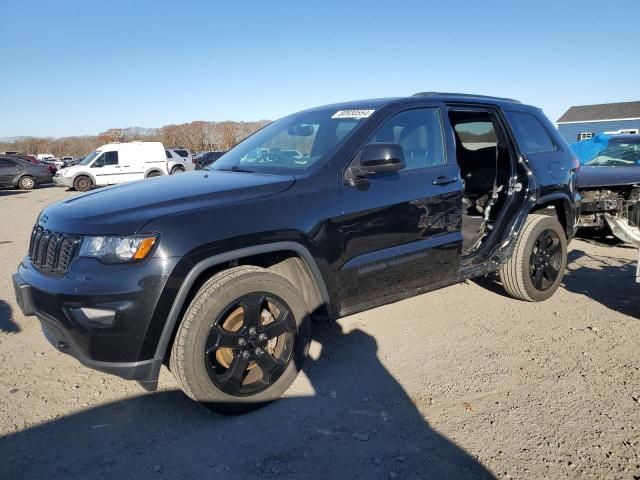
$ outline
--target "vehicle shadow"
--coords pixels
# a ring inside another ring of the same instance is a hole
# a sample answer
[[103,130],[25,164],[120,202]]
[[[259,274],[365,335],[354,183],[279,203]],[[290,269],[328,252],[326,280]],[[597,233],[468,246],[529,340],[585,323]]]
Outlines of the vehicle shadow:
[[3,459],[0,465],[0,478],[91,478],[97,476],[131,478],[202,478],[270,478],[315,479],[360,478],[365,479],[496,478],[469,454],[430,427],[404,390],[377,358],[377,345],[374,338],[358,329],[345,334],[337,323],[314,324],[314,337],[323,348],[317,360],[310,360],[304,370],[316,393],[310,396],[291,395],[255,412],[240,416],[224,416],[208,412],[177,391],[141,395],[80,412],[0,438]]
[[22,194],[29,193],[29,191],[28,190],[10,189],[4,189],[0,188],[0,197],[4,196],[8,196]]
[[472,282],[485,289],[497,295],[507,298],[511,298],[506,292],[503,287],[498,273],[490,273],[484,276],[474,278],[467,281]]
[[597,302],[611,309],[635,318],[640,318],[640,284],[635,282],[636,270],[636,261],[606,256],[589,254],[581,250],[572,250],[568,256],[568,267],[563,282],[564,288],[570,292],[582,294]]
[[20,332],[20,328],[13,320],[12,310],[11,306],[4,301],[5,300],[0,299],[0,332],[11,333],[16,333]]
[[[570,292],[582,294],[597,302],[611,309],[635,318],[640,318],[640,284],[635,282],[636,266],[635,261],[614,257],[594,255],[589,254],[581,250],[573,250],[568,253],[567,267],[561,286]],[[503,288],[498,273],[494,273],[481,277],[475,278],[470,281],[485,289],[503,297],[510,298]]]

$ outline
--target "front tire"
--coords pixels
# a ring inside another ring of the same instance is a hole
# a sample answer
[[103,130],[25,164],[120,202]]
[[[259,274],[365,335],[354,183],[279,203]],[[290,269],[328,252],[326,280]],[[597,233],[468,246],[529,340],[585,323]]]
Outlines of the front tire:
[[567,240],[564,230],[556,217],[537,214],[531,214],[526,220],[511,257],[500,269],[500,278],[507,293],[514,298],[531,302],[538,302],[550,298],[558,288],[562,280],[567,262]]
[[90,191],[93,185],[91,179],[87,176],[82,175],[84,176],[79,176],[75,178],[73,184],[76,191],[83,192],[85,192]]
[[241,266],[218,273],[204,283],[193,299],[182,320],[171,350],[170,368],[182,390],[190,397],[210,409],[227,414],[244,413],[261,407],[279,398],[297,377],[308,351],[310,340],[310,317],[308,309],[300,293],[286,278],[262,268],[250,266]]
[[32,177],[28,175],[24,175],[26,176],[21,177],[18,183],[18,187],[22,190],[31,190],[35,187],[36,183],[36,180]]

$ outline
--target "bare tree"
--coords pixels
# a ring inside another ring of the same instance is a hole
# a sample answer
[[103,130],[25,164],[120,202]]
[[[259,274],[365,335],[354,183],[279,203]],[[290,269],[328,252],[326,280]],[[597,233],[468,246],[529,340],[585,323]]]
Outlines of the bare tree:
[[52,138],[42,137],[19,137],[12,141],[0,141],[0,151],[16,151],[29,154],[50,153],[58,157],[69,155],[78,156],[85,155],[105,143],[139,140],[144,141],[160,141],[167,147],[184,147],[192,151],[211,150],[228,150],[252,133],[270,122],[266,120],[255,122],[234,122],[230,121],[218,122],[195,121],[190,123],[167,125],[157,129],[137,128],[113,128],[94,136]]

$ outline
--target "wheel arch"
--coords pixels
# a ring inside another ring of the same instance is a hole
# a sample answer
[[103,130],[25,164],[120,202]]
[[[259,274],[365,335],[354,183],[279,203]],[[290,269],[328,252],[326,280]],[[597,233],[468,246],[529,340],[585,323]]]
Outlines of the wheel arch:
[[544,196],[539,198],[536,203],[532,208],[530,213],[555,215],[562,226],[568,239],[572,238],[575,232],[575,209],[570,200],[565,194],[558,193]]
[[91,181],[94,186],[98,184],[97,183],[96,179],[91,173],[87,172],[80,172],[74,175],[71,183],[74,185],[77,178],[83,176],[89,177]]
[[37,186],[39,183],[36,176],[33,174],[29,172],[22,172],[14,178],[14,182],[13,185],[15,186],[19,186],[21,180],[25,177],[31,177],[34,181],[35,186]]
[[160,368],[170,350],[175,334],[185,310],[200,285],[214,274],[229,267],[241,264],[262,266],[283,276],[301,289],[301,293],[312,314],[323,315],[330,315],[330,301],[327,288],[317,263],[307,248],[296,242],[286,241],[248,247],[227,252],[207,258],[195,264],[187,274],[179,289],[170,309],[155,350],[153,378],[157,379]]
[[145,171],[144,176],[145,180],[151,173],[157,172],[160,173],[161,176],[166,175],[168,174],[161,169],[157,167],[150,167]]

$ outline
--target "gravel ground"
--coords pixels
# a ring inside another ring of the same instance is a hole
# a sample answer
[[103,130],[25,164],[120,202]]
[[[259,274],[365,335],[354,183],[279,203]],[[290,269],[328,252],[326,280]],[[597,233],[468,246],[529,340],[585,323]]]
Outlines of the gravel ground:
[[632,248],[575,241],[571,245],[570,262],[563,286],[552,299],[538,305],[505,298],[494,278],[471,281],[352,316],[335,323],[314,325],[314,340],[308,365],[283,400],[245,416],[225,417],[205,411],[179,392],[169,372],[162,371],[159,391],[149,395],[135,383],[90,370],[50,347],[34,319],[22,317],[14,300],[10,276],[28,245],[29,232],[43,205],[75,194],[54,188],[43,188],[30,192],[0,191],[0,316],[0,478],[158,478],[187,477],[212,478],[360,478],[364,479],[451,478],[640,478],[640,286],[633,283],[636,253]]

